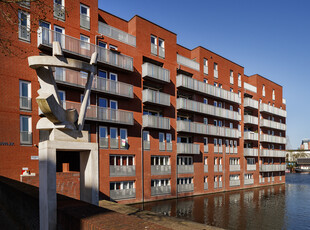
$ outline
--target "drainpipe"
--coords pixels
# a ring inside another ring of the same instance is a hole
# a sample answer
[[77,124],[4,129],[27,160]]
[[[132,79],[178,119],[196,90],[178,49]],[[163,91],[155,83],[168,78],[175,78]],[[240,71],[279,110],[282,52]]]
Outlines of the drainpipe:
[[143,127],[142,125],[141,132],[141,173],[142,189],[142,202],[143,208],[142,208],[144,211],[144,147],[143,132]]

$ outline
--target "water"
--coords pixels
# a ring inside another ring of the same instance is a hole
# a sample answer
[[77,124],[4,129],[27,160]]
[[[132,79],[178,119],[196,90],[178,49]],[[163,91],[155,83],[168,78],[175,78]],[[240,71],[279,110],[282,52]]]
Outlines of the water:
[[[224,193],[169,200],[153,202],[144,204],[144,209],[164,214],[165,215],[173,216],[227,229],[310,229],[310,174],[286,174],[286,185],[281,185]],[[134,205],[142,209],[142,204]]]

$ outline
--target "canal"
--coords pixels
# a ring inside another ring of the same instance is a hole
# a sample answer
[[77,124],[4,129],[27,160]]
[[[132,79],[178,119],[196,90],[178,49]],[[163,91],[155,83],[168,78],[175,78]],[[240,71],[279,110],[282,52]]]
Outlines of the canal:
[[190,220],[197,222],[228,229],[310,229],[310,174],[286,174],[286,185],[280,185],[233,192],[229,192],[220,194],[216,194],[169,200],[153,202],[135,205],[141,209],[147,210],[167,215]]

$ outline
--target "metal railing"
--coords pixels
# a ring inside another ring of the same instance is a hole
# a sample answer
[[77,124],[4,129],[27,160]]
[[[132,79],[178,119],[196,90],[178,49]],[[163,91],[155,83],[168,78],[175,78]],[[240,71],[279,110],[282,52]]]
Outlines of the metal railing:
[[130,176],[135,176],[135,165],[124,166],[122,165],[110,165],[110,176],[113,177]]
[[142,99],[143,103],[147,103],[145,102],[157,104],[165,106],[170,106],[170,95],[168,94],[153,90],[149,89],[144,89],[142,92]]
[[254,184],[254,179],[244,179],[244,185],[249,185]]
[[150,141],[143,141],[143,149],[146,150],[150,150]]
[[54,2],[54,17],[61,20],[65,21],[65,7],[63,5],[59,4],[58,4]]
[[170,129],[170,119],[168,118],[156,116],[150,115],[144,115],[142,116],[143,122],[143,127],[146,128],[146,127],[149,128],[163,129],[168,130]]
[[200,71],[200,67],[199,63],[195,61],[185,57],[178,54],[177,55],[177,63],[187,67],[193,69],[197,71]]
[[229,184],[231,187],[236,186],[240,186],[240,180],[231,180],[230,179]]
[[287,116],[287,112],[285,110],[278,108],[275,107],[267,104],[261,103],[260,106],[260,111],[263,112],[264,112],[277,115],[282,117],[286,117]]
[[276,171],[285,171],[286,169],[286,165],[276,165],[272,164],[266,165],[268,164],[264,164],[260,165],[260,170],[261,172]]
[[167,186],[161,186],[151,187],[151,196],[153,196],[166,195],[171,194],[171,186],[169,185],[165,185]]
[[118,149],[119,147],[119,142],[118,138],[110,138],[110,148],[113,149]]
[[129,71],[133,71],[133,58],[107,49],[81,40],[55,31],[53,31],[43,27],[39,27],[37,34],[38,34],[38,46],[46,46],[52,48],[52,41],[59,41],[62,48],[64,52],[66,52],[90,59],[92,54],[96,51],[98,52],[98,62],[104,64],[105,64]]
[[147,77],[159,81],[166,83],[170,83],[170,71],[159,66],[149,63],[148,64],[147,62],[142,65],[142,76],[143,78]]
[[258,154],[258,149],[252,148],[244,148],[244,156],[256,156],[257,158]]
[[126,189],[114,190],[110,190],[110,198],[114,200],[128,199],[132,199],[136,197],[136,192],[135,188],[131,188],[133,189]]
[[282,150],[277,150],[265,149],[261,149],[260,152],[260,157],[279,157],[284,158],[286,154],[286,152]]
[[102,148],[108,148],[108,138],[100,137],[99,140],[99,147]]
[[30,110],[32,109],[32,105],[31,101],[32,102],[30,97],[28,97],[20,96],[20,109],[26,110]]
[[177,185],[178,193],[186,192],[190,192],[194,191],[194,184],[179,184]]
[[258,133],[256,133],[247,131],[245,132],[244,133],[244,140],[251,140],[258,141]]
[[244,123],[247,124],[251,124],[258,125],[258,117],[253,116],[249,115],[244,115]]
[[31,36],[31,32],[30,28],[29,28],[26,26],[19,25],[19,38],[27,41],[30,41]]
[[179,110],[181,109],[193,112],[209,115],[215,116],[228,119],[235,120],[239,121],[241,118],[240,114],[237,112],[222,108],[216,107],[212,105],[206,104],[199,102],[183,98],[177,98],[177,109]]
[[84,14],[80,14],[80,27],[88,30],[90,29],[90,17]]
[[172,143],[166,143],[166,151],[172,151]]
[[261,134],[260,137],[260,141],[263,142],[269,142],[273,143],[286,144],[286,138],[284,137],[276,136],[265,134]]
[[177,79],[176,86],[178,87],[182,87],[196,92],[200,94],[212,96],[217,98],[235,103],[241,104],[241,99],[237,94],[212,85],[206,83],[192,78],[181,74],[179,74],[178,76],[177,74]]
[[189,174],[194,173],[194,165],[177,165],[178,169],[178,174],[187,174],[187,173]]
[[98,27],[98,32],[101,34],[116,40],[121,42],[125,43],[134,47],[136,47],[136,37],[125,32],[116,28],[106,24],[102,22],[99,22]]
[[[124,111],[116,109],[106,108],[93,105],[89,105],[87,109],[86,115],[86,119],[91,120],[101,121],[104,122],[120,124],[129,125],[133,125],[133,114],[132,112]],[[71,102],[65,102],[66,108],[67,109],[76,109],[79,113],[80,109],[81,103]]]
[[32,145],[32,132],[24,131],[20,131],[20,144],[25,145]]
[[171,166],[169,165],[151,165],[151,175],[170,175],[171,173]]
[[204,165],[204,172],[207,173],[208,173],[208,165]]
[[256,164],[247,164],[247,171],[256,171]]
[[255,100],[247,97],[248,98],[244,98],[244,107],[248,107],[256,109],[258,109],[258,101]]
[[229,170],[232,172],[236,171],[240,171],[240,165],[229,165]]
[[165,151],[165,142],[159,142],[159,150],[161,151]]
[[260,126],[262,127],[266,127],[275,129],[284,130],[285,132],[286,128],[286,124],[281,123],[265,119],[261,119],[260,122]]
[[200,146],[199,144],[185,143],[177,143],[177,153],[180,154],[200,154]]

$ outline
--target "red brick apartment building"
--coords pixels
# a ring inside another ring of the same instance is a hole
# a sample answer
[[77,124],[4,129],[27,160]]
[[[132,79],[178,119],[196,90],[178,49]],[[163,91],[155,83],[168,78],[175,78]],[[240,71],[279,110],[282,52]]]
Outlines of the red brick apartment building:
[[[98,52],[98,73],[95,79],[87,113],[85,129],[89,131],[89,140],[99,144],[100,192],[101,198],[113,199],[125,203],[137,202],[188,196],[285,183],[286,108],[281,86],[257,74],[250,76],[245,75],[243,67],[203,47],[199,46],[191,50],[178,44],[176,34],[137,15],[127,21],[98,8],[98,2],[94,0],[46,0],[50,10],[37,25],[33,25],[33,13],[37,10],[35,2],[16,4],[13,10],[20,19],[19,24],[5,29],[14,31],[14,44],[22,48],[26,56],[44,54],[51,55],[52,41],[59,41],[66,56],[88,61],[94,50]],[[39,116],[39,110],[35,99],[39,85],[35,71],[29,68],[27,60],[13,55],[5,56],[1,54],[1,80],[0,129],[2,134],[0,138],[0,175],[19,180],[23,168],[38,175],[38,161],[34,156],[38,155],[39,132],[35,129]],[[85,83],[85,73],[54,68],[54,75],[59,87],[60,95],[64,107],[79,109]],[[62,172],[62,163],[69,162],[71,171],[79,171],[79,160],[67,153],[68,159],[61,157],[57,158],[57,171]]]

